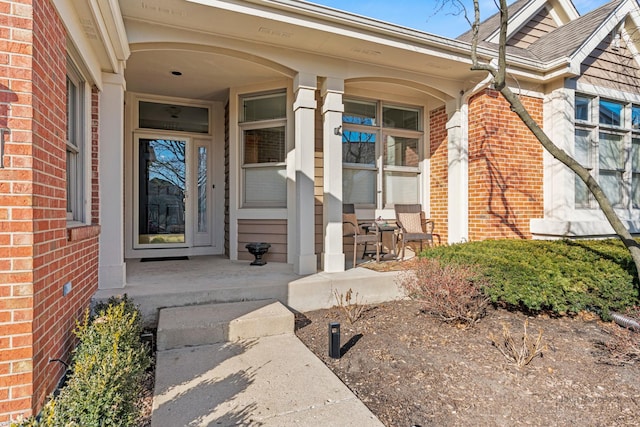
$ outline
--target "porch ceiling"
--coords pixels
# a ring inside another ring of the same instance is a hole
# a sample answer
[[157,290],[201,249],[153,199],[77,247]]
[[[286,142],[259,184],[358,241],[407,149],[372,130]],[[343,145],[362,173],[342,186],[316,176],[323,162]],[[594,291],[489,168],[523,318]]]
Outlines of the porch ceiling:
[[[119,0],[130,43],[171,42],[178,41],[222,46],[232,44],[239,49],[249,46],[255,57],[269,58],[293,69],[303,70],[307,63],[310,72],[339,77],[335,67],[341,64],[345,73],[364,70],[369,66],[432,77],[439,81],[433,85],[443,89],[446,82],[450,82],[452,95],[459,93],[461,81],[470,87],[484,76],[469,71],[468,58],[455,41],[312,5],[294,2],[277,3],[261,2],[230,2],[215,0],[151,0],[143,1]],[[225,98],[227,87],[277,79],[283,76],[275,70],[243,59],[222,54],[172,50],[137,51],[133,48],[125,70],[128,90],[172,96],[220,100]],[[142,27],[149,29],[155,27],[155,34],[139,31]],[[173,70],[184,73],[179,79],[170,74]],[[343,75],[347,79],[362,75]],[[319,55],[326,60],[313,60]]]
[[[133,51],[127,63],[125,74],[128,90],[137,92],[167,96],[196,99],[225,101],[229,87],[246,85],[252,83],[273,80],[283,77],[279,73],[251,62],[240,59],[218,54],[195,51],[166,49]],[[172,74],[172,72],[181,72],[179,76]]]

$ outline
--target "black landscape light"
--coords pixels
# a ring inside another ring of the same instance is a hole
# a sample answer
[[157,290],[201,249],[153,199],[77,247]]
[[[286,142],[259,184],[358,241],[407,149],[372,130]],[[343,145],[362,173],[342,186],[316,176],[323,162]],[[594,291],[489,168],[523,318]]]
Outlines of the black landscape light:
[[328,330],[329,350],[329,357],[337,359],[341,358],[340,357],[340,323],[334,322],[330,322]]

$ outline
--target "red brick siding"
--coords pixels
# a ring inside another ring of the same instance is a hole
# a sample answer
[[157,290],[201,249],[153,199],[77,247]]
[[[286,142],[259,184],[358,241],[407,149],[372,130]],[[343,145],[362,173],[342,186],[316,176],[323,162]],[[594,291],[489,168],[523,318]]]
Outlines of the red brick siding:
[[446,109],[443,105],[443,107],[430,111],[429,120],[430,136],[430,217],[434,222],[434,233],[438,235],[435,240],[443,243],[447,243],[448,229],[448,169],[447,128],[446,130],[447,116]]
[[[66,119],[66,36],[64,28],[51,3],[47,1],[14,3],[0,1],[0,13],[5,12],[3,24],[13,28],[8,32],[0,32],[0,65],[3,69],[0,80],[0,126],[11,128],[10,140],[6,146],[5,169],[0,169],[0,318],[0,423],[21,414],[36,413],[63,373],[62,365],[48,362],[51,357],[69,361],[69,352],[73,344],[72,329],[97,288],[98,244],[98,226],[69,231],[66,225],[65,145]],[[92,165],[92,186],[91,215],[97,221],[97,160],[97,91],[92,94]],[[72,283],[71,293],[63,298],[62,289],[66,282]]]
[[[543,217],[543,148],[533,135],[510,109],[508,104],[497,91],[487,90],[471,98],[469,105],[469,239],[476,240],[507,238],[531,238],[530,219]],[[542,99],[521,96],[521,100],[532,116],[538,123],[542,123]]]
[[4,169],[0,169],[0,297],[0,400],[0,423],[8,421],[10,414],[25,412],[30,413],[32,406],[32,327],[31,320],[33,316],[33,241],[32,182],[33,178],[32,163],[32,111],[31,107],[32,93],[31,71],[32,57],[32,21],[29,2],[20,4],[0,0],[0,10],[3,28],[11,29],[0,33],[0,127],[10,129],[11,133],[5,136]]

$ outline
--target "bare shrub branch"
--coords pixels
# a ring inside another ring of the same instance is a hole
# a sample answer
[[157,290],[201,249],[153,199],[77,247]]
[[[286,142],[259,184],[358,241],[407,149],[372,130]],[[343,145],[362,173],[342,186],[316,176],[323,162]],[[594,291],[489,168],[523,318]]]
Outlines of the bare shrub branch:
[[339,293],[336,288],[334,291],[334,297],[335,297],[337,306],[342,310],[350,324],[355,323],[362,315],[365,309],[364,300],[360,298],[357,292],[353,296],[353,291],[350,287],[346,294]]
[[497,337],[491,333],[489,337],[493,346],[497,348],[505,357],[508,361],[514,363],[520,369],[529,364],[534,358],[538,356],[542,357],[543,351],[546,351],[546,345],[542,344],[542,336],[543,332],[540,328],[535,339],[528,333],[528,318],[524,323],[524,332],[519,344],[513,337],[508,326],[503,323],[502,337]]
[[420,302],[424,312],[445,322],[449,322],[464,326],[470,326],[476,323],[485,315],[489,300],[482,290],[488,283],[478,276],[477,267],[468,265],[444,264],[436,259],[421,258],[415,261],[411,268],[401,274],[398,280],[399,285],[409,298]]

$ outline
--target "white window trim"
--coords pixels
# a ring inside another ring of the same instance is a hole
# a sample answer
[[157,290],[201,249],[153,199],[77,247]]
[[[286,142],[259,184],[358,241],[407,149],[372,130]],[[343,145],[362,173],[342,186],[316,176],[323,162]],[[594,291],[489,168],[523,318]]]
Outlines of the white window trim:
[[[591,147],[591,174],[597,181],[600,176],[600,163],[599,159],[600,141],[600,134],[603,133],[622,136],[622,141],[625,161],[623,170],[618,168],[617,172],[622,174],[621,185],[622,190],[621,203],[612,205],[618,211],[626,211],[639,210],[632,205],[632,174],[631,153],[633,137],[640,137],[640,130],[632,128],[631,111],[634,106],[639,107],[640,103],[631,101],[624,97],[617,98],[614,94],[599,95],[580,91],[576,91],[573,101],[575,109],[575,98],[580,97],[590,98],[590,115],[589,120],[581,120],[573,119],[574,124],[573,147],[575,147],[575,131],[580,129],[589,131]],[[609,101],[621,104],[623,107],[621,116],[622,126],[615,126],[599,123],[599,104],[601,100]],[[589,203],[585,206],[575,206],[576,211],[600,209],[592,195],[589,192],[588,197]],[[574,173],[574,180],[580,179]]]
[[91,220],[90,204],[91,198],[91,151],[92,147],[91,120],[91,104],[92,90],[85,77],[81,73],[76,61],[69,57],[67,61],[67,70],[66,75],[76,86],[78,90],[77,98],[78,106],[76,110],[76,117],[75,138],[76,144],[70,143],[70,138],[66,138],[66,146],[77,153],[77,163],[74,169],[70,174],[75,184],[73,189],[75,195],[71,211],[67,211],[67,228],[90,224]]
[[[373,164],[343,163],[341,167],[352,170],[368,170],[376,172],[375,190],[376,194],[374,204],[358,204],[358,208],[372,209],[379,211],[393,209],[393,204],[385,205],[385,188],[384,184],[385,172],[415,173],[417,181],[417,193],[418,203],[424,204],[422,198],[424,185],[421,181],[422,165],[425,151],[424,146],[428,132],[424,130],[412,130],[400,128],[385,127],[383,117],[383,107],[388,107],[412,110],[417,110],[419,115],[418,122],[420,126],[424,126],[425,120],[425,109],[423,105],[412,105],[381,99],[374,99],[357,96],[344,95],[343,100],[348,101],[376,103],[376,125],[368,125],[342,123],[343,129],[361,132],[376,134],[375,160]],[[385,135],[418,139],[418,163],[416,167],[405,166],[385,165],[384,152]]]
[[[245,175],[246,170],[250,169],[271,168],[281,168],[286,176],[287,172],[287,154],[289,150],[289,127],[288,129],[289,118],[288,113],[289,109],[289,92],[285,87],[264,92],[250,92],[242,93],[237,95],[237,104],[238,108],[242,108],[244,98],[252,98],[263,95],[267,96],[271,94],[285,94],[285,117],[281,118],[252,121],[240,121],[241,115],[239,111],[237,113],[238,137],[239,146],[238,151],[239,156],[238,160],[239,170],[239,199],[241,209],[272,209],[279,210],[286,209],[288,205],[288,188],[285,186],[285,198],[281,203],[273,202],[254,202],[246,200]],[[245,131],[259,129],[277,128],[275,127],[284,127],[285,140],[284,143],[284,160],[280,162],[245,163]]]

